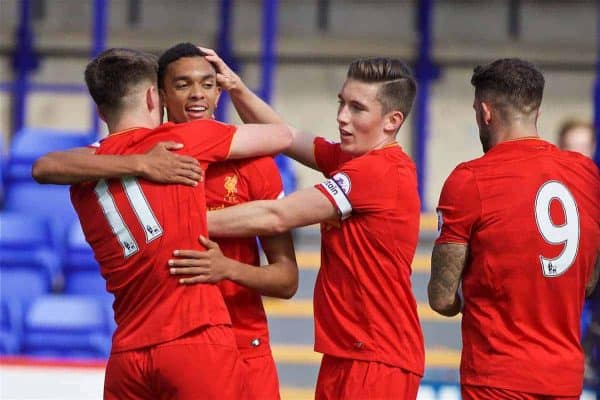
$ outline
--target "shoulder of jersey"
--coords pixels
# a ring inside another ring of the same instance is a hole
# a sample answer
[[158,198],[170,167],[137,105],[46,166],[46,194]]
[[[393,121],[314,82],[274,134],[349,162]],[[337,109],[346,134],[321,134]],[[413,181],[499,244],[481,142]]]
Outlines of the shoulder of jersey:
[[[461,177],[466,173],[472,174],[476,174],[473,168],[472,169],[473,165],[472,163],[476,160],[472,160],[470,161],[462,162],[457,165],[449,174],[447,180],[451,177],[455,178],[456,180],[457,176],[461,176]],[[476,166],[475,164],[475,169],[477,169]]]
[[202,125],[209,126],[230,126],[230,124],[228,124],[212,119],[197,119],[199,120],[194,120],[185,122],[178,124],[169,123],[165,124],[164,125],[168,124],[170,128],[181,126],[187,127],[192,126]]
[[599,167],[595,164],[594,160],[578,152],[572,151],[561,150],[560,152],[563,156],[571,158],[575,161],[575,160],[585,164],[593,165],[597,167]]
[[357,176],[369,176],[369,179],[374,180],[378,180],[385,179],[389,172],[388,167],[392,165],[383,159],[366,153],[365,155],[345,161],[336,168],[337,173],[349,174],[355,177]]
[[[463,164],[467,166],[474,165],[483,164],[487,163],[490,158],[492,157],[496,158],[496,153],[488,153],[490,152],[483,154],[478,157],[468,160],[465,161],[458,165],[463,165]],[[502,153],[500,153],[500,156],[502,156]]]
[[375,164],[385,164],[390,163],[406,165],[414,165],[414,162],[411,158],[402,148],[398,147],[393,147],[389,153],[389,151],[383,152],[380,151],[370,152],[362,156],[352,159],[347,162],[350,162],[360,164],[370,165],[371,167]]
[[229,124],[213,119],[200,119],[202,120],[197,120],[193,122],[197,122],[201,124],[219,126],[231,126],[231,124]]
[[600,167],[596,164],[594,160],[580,153],[572,151],[559,150],[559,155],[569,160],[570,163],[578,163],[584,168],[590,171],[595,175],[600,175]]

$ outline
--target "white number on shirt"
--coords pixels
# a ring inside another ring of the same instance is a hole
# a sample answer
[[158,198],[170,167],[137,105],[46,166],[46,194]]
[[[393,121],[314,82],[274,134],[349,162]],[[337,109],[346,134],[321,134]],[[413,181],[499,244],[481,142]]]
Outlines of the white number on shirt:
[[[126,258],[138,252],[139,248],[134,238],[118,210],[105,180],[100,180],[95,187],[95,192],[98,198],[99,203],[110,225],[112,230],[123,249],[125,258]],[[145,233],[146,239],[146,244],[161,236],[163,231],[144,195],[140,185],[136,178],[132,177],[125,177],[120,180],[129,202],[135,214]]]
[[[570,268],[576,257],[578,250],[580,230],[579,216],[576,203],[574,198],[567,188],[561,183],[556,181],[548,181],[541,186],[536,196],[535,209],[535,216],[538,229],[545,241],[554,245],[564,244],[563,252],[555,258],[549,259],[540,254],[540,259],[544,276],[549,277],[553,277],[561,275]],[[550,214],[550,203],[555,199],[560,203],[564,211],[565,217],[565,223],[562,225],[555,225],[552,220]]]

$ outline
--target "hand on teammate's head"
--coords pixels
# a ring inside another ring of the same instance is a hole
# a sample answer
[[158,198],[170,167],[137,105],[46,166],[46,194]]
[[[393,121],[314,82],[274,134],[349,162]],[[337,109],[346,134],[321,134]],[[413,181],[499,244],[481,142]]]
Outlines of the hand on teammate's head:
[[215,68],[217,73],[217,81],[221,88],[228,91],[234,90],[240,87],[242,82],[240,78],[218,55],[213,49],[198,46],[199,49],[206,54],[205,56],[206,60],[210,62]]

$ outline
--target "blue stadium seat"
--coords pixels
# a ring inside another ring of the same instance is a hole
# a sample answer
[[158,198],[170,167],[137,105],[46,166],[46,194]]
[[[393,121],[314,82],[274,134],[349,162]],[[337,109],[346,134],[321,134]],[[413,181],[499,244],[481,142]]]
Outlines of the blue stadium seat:
[[33,216],[37,216],[47,218],[50,223],[51,233],[48,243],[53,247],[59,251],[63,251],[67,227],[76,219],[76,214],[71,204],[69,190],[69,186],[41,185],[34,183],[13,183],[7,189],[5,204],[5,211],[15,211],[29,214]]
[[0,213],[0,223],[2,231],[0,237],[0,248],[3,250],[22,250],[29,251],[33,248],[48,247],[49,243],[49,239],[51,231],[47,220],[42,217],[36,216],[26,212],[15,212],[5,211]]
[[114,300],[114,296],[106,290],[106,282],[100,273],[99,266],[93,255],[93,252],[86,240],[80,225],[79,221],[75,221],[71,226],[68,233],[67,246],[64,259],[65,261],[63,266],[65,275],[65,293],[70,294],[95,296],[102,301],[108,316],[109,326],[111,335],[116,328],[112,306]]
[[65,253],[64,264],[65,269],[74,270],[99,271],[98,264],[94,257],[93,252],[86,240],[81,227],[79,220],[73,221],[68,229],[67,236],[67,240]]
[[16,301],[7,299],[0,299],[0,354],[16,354],[20,351],[22,331],[22,307],[20,303]]
[[106,299],[107,300],[114,300],[113,295],[106,291],[106,283],[98,271],[66,271],[65,276],[65,287],[64,291],[66,294],[87,295],[91,295]]
[[0,298],[10,300],[17,301],[26,306],[37,297],[52,292],[53,282],[49,267],[43,257],[37,258],[34,254],[28,263],[20,262],[15,263],[14,260],[7,260],[3,259],[4,255],[2,251],[0,261]]
[[52,151],[63,150],[76,147],[82,147],[88,145],[92,142],[91,136],[85,133],[60,131],[42,128],[25,128],[15,134],[10,147],[10,155],[8,163],[6,176],[9,183],[21,181],[31,181],[31,168],[35,160],[44,154]]
[[59,284],[61,276],[59,257],[52,246],[50,230],[48,222],[45,218],[39,217],[25,213],[13,212],[0,212],[0,224],[2,231],[0,237],[0,271],[4,274],[10,269],[29,269],[42,274],[42,281],[46,282],[48,275],[52,284]]
[[26,313],[23,336],[23,352],[26,354],[69,358],[74,357],[105,358],[109,355],[111,342],[110,335],[110,327],[105,307],[102,301],[96,298],[87,296],[49,295],[36,299]]
[[112,302],[113,296],[106,291],[106,284],[100,273],[99,265],[95,259],[92,250],[86,241],[80,225],[79,221],[74,221],[68,231],[66,248],[64,257],[63,270],[65,277],[65,293],[71,294],[92,295],[99,296]]

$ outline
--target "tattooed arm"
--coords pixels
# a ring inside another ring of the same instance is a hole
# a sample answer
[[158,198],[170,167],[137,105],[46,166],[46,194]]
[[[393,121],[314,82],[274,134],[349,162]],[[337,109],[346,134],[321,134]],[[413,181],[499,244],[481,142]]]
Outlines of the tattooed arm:
[[462,300],[457,293],[461,279],[462,273],[466,262],[468,247],[463,244],[436,244],[432,252],[431,267],[431,275],[428,287],[428,295],[429,303],[432,309],[441,314],[450,317],[460,313],[462,306]]
[[592,274],[586,288],[586,297],[587,297],[591,296],[594,291],[600,278],[600,249],[597,253],[595,266],[592,272]]

